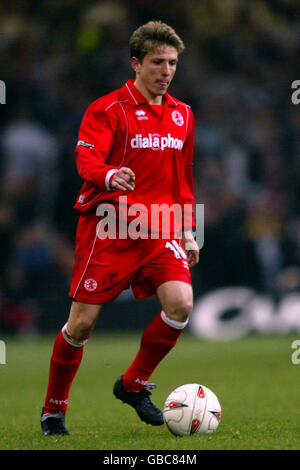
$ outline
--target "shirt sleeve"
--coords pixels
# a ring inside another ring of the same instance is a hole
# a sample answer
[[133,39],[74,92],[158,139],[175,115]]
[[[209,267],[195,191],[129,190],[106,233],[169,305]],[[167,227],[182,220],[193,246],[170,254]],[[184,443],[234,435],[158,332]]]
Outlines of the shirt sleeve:
[[109,177],[113,174],[112,170],[118,170],[114,167],[105,163],[111,151],[114,142],[116,125],[117,118],[113,119],[105,110],[100,109],[93,103],[87,110],[83,118],[79,131],[78,140],[75,152],[77,169],[80,177],[85,181],[90,183],[97,187],[103,191],[109,191],[108,181],[112,179],[107,177],[109,171]]
[[195,120],[192,112],[189,107],[189,124],[186,138],[184,144],[183,148],[184,162],[184,175],[182,187],[182,195],[181,199],[182,203],[183,218],[182,222],[183,226],[183,231],[187,231],[195,228],[194,215],[194,199],[193,176],[193,164],[194,142]]

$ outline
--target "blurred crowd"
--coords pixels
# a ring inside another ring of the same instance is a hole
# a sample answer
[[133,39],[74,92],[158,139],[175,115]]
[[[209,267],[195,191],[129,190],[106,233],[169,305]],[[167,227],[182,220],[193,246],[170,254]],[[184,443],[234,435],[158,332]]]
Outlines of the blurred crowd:
[[131,0],[86,0],[42,0],[38,1],[8,0],[0,5],[0,79],[5,81],[7,90],[6,105],[1,105],[0,124],[0,172],[1,188],[0,211],[0,327],[29,334],[42,327],[42,318],[48,315],[59,315],[69,305],[67,296],[73,261],[73,249],[77,217],[72,208],[81,185],[74,162],[74,151],[79,126],[85,109],[95,99],[123,85],[133,74],[130,68],[128,41],[135,28],[152,19],[159,19],[172,25],[186,44],[170,93],[191,106],[196,118],[194,169],[196,202],[205,205],[205,238],[198,267],[193,270],[195,295],[226,285],[246,285],[275,297],[300,288],[300,107],[291,102],[291,83],[300,77],[299,63],[300,49],[300,6],[298,0],[213,0],[201,1]]

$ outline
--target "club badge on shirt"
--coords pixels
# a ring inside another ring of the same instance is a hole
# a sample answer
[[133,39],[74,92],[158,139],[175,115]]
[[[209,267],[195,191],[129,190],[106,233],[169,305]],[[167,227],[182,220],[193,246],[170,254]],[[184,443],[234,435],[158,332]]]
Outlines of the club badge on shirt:
[[174,110],[171,115],[173,120],[178,126],[182,126],[184,124],[184,120],[182,114],[178,111]]

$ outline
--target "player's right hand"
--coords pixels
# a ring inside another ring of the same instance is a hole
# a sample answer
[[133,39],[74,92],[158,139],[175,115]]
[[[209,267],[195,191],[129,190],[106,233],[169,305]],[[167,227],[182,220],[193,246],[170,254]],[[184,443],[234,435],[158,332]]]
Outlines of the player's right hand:
[[127,191],[125,190],[133,191],[135,188],[135,175],[133,171],[129,168],[125,167],[121,167],[114,175],[110,183],[111,190],[113,191],[118,190]]

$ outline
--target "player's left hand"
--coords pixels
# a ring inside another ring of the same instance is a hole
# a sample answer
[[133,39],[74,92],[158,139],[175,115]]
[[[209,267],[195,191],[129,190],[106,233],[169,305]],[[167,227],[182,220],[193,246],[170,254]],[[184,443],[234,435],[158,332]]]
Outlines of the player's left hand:
[[184,232],[182,242],[183,240],[183,245],[186,251],[187,255],[188,264],[190,268],[194,267],[199,261],[199,253],[200,251],[191,231],[187,231],[189,232]]
[[197,250],[188,250],[187,252],[188,264],[190,268],[194,267],[199,261],[199,249]]
[[118,190],[127,191],[125,190],[133,191],[135,188],[135,175],[133,171],[129,168],[125,167],[121,167],[114,175],[112,178],[110,185],[112,191]]

